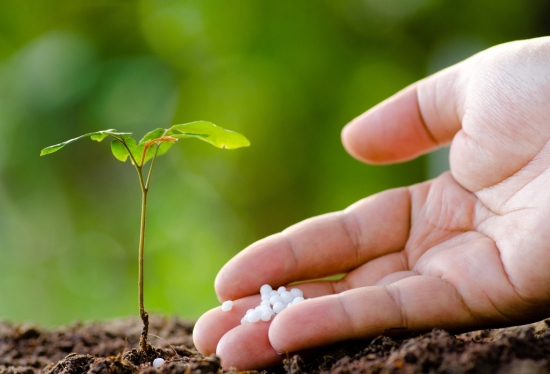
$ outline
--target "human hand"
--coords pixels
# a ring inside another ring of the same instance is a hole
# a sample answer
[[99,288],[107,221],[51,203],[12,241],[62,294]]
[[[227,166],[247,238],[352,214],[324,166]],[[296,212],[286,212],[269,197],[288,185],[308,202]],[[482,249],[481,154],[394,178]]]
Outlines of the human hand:
[[[194,330],[195,345],[203,353],[220,355],[224,367],[234,366],[241,370],[269,366],[285,358],[277,353],[305,350],[345,340],[374,337],[389,330],[420,331],[437,327],[453,331],[526,323],[548,317],[550,304],[550,37],[499,45],[408,87],[351,122],[342,133],[345,148],[356,157],[372,164],[404,161],[450,143],[450,171],[433,180],[406,188],[389,190],[367,198],[342,211],[310,219],[251,245],[226,264],[216,278],[216,291],[220,300],[235,300],[233,310],[227,313],[216,307],[201,317]],[[316,281],[299,285],[306,297],[313,298],[283,311],[270,322],[239,324],[248,308],[259,304],[259,287],[266,283],[277,286],[345,272],[346,277],[335,281]]]

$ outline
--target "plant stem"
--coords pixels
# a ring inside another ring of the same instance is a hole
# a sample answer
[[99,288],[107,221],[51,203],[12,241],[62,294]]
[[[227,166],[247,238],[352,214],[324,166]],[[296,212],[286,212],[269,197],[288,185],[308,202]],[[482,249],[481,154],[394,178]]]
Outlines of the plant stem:
[[149,321],[148,318],[148,314],[144,308],[144,294],[143,290],[144,268],[144,255],[145,239],[146,221],[147,199],[149,189],[150,179],[152,174],[153,168],[158,152],[158,145],[157,145],[154,156],[153,156],[146,181],[143,179],[143,165],[139,165],[135,164],[139,179],[142,193],[142,201],[140,227],[139,254],[138,279],[138,292],[140,316],[142,320],[142,330],[140,340],[140,351],[147,352],[148,345],[147,341]]
[[[153,170],[158,153],[160,145],[160,144],[157,143],[155,147],[155,152],[151,160],[151,163],[148,174],[145,184],[145,189],[148,190],[149,188],[151,178]],[[168,131],[169,130],[165,130],[162,136],[165,136]]]
[[147,340],[149,323],[148,314],[145,310],[144,305],[144,294],[143,290],[144,278],[144,255],[145,239],[146,221],[147,199],[150,181],[153,169],[158,152],[159,144],[156,145],[154,156],[152,158],[146,181],[144,180],[143,173],[143,165],[137,163],[124,139],[115,138],[123,144],[128,151],[128,153],[132,160],[138,174],[142,195],[142,200],[140,226],[139,252],[138,256],[139,260],[138,271],[138,288],[139,310],[142,321],[142,330],[140,338],[140,350],[144,352],[148,352],[148,344]]
[[138,175],[142,194],[142,200],[140,224],[140,232],[138,258],[138,289],[139,311],[142,322],[142,330],[140,338],[140,351],[147,352],[148,345],[147,341],[149,321],[148,318],[148,313],[145,311],[144,304],[143,280],[144,276],[144,255],[145,237],[146,221],[147,199],[149,179],[151,175],[151,169],[149,172],[147,183],[145,183],[143,176],[143,165],[139,165],[133,156],[124,139],[114,138],[123,144],[132,160]]
[[141,217],[140,228],[139,251],[138,283],[139,310],[143,325],[140,340],[140,349],[145,352],[147,351],[148,319],[148,314],[144,308],[143,286],[144,270],[143,272],[144,264],[144,252],[145,236],[146,220],[147,198],[148,188],[143,185],[143,177],[141,173],[141,167],[138,172],[142,188],[142,198]]

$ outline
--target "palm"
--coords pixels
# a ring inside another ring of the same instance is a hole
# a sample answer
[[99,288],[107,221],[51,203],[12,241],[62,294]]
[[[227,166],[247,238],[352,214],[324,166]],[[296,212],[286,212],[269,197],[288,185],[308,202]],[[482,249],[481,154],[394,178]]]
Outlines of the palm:
[[[241,369],[262,367],[280,361],[276,351],[287,352],[311,348],[347,339],[371,337],[392,329],[418,331],[438,327],[454,330],[528,322],[542,317],[550,304],[550,190],[550,71],[549,67],[550,37],[499,46],[407,88],[352,122],[343,132],[344,145],[352,155],[367,162],[384,163],[410,159],[435,148],[452,142],[450,156],[451,171],[431,181],[405,188],[386,191],[358,202],[344,211],[310,219],[252,245],[234,258],[221,270],[216,281],[216,290],[220,299],[237,299],[233,313],[223,313],[217,308],[205,314],[197,323],[194,334],[197,347],[204,353],[218,353],[225,368],[234,365]],[[304,283],[301,287],[311,300],[284,311],[271,323],[239,325],[240,318],[248,308],[258,303],[257,289],[266,282],[275,286],[342,273],[347,275],[339,280]]]
[[[457,321],[453,318],[456,308],[443,313],[441,308],[434,310],[432,325],[454,329],[501,325],[524,322],[538,318],[543,318],[550,301],[550,274],[547,270],[550,265],[550,259],[546,252],[548,248],[548,240],[543,238],[550,230],[549,222],[542,217],[550,215],[550,210],[534,203],[532,196],[541,192],[528,177],[521,181],[525,186],[519,193],[504,185],[491,187],[486,194],[469,192],[457,183],[451,175],[445,174],[435,180],[409,188],[412,200],[410,235],[401,256],[410,269],[410,273],[390,273],[376,283],[385,284],[407,276],[425,277],[419,283],[430,289],[430,298],[434,291],[447,286],[457,293],[458,308],[468,312]],[[490,201],[506,195],[511,196],[507,201],[508,208],[494,206]],[[356,278],[362,277],[351,273]]]
[[[408,244],[418,243],[426,250],[414,266],[419,273],[440,276],[454,287],[479,324],[521,322],[543,317],[550,302],[550,258],[548,254],[550,239],[550,163],[550,78],[547,55],[549,49],[547,39],[545,47],[530,60],[525,58],[532,45],[514,50],[512,54],[502,47],[471,61],[476,73],[469,77],[462,101],[456,106],[463,126],[454,137],[451,148],[451,173],[454,178],[443,176],[430,183],[436,199],[428,199],[418,222],[419,236],[415,236],[414,224]],[[422,237],[432,237],[436,245],[422,246]],[[428,233],[429,224],[434,224],[436,230]]]

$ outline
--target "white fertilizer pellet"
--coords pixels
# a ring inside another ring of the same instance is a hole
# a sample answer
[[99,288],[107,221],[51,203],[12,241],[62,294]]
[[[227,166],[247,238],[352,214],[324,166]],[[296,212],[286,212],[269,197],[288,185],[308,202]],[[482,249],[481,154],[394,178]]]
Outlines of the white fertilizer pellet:
[[302,297],[297,297],[292,301],[292,305],[298,304],[298,303],[303,301],[306,300]]
[[285,309],[287,305],[282,302],[278,302],[273,305],[273,311],[277,314],[279,314],[283,310]]
[[160,366],[164,364],[165,360],[162,358],[158,358],[154,359],[153,363],[153,367],[155,368],[159,368]]
[[277,296],[272,296],[270,299],[270,304],[273,305],[277,303],[278,302],[282,302],[282,297],[281,299],[280,295],[275,295]]
[[294,288],[290,290],[290,293],[295,297],[303,297],[303,293],[300,289]]
[[262,321],[266,321],[266,322],[270,320],[274,314],[273,311],[269,312],[270,311],[264,311],[263,313],[262,311],[261,317],[260,317]]
[[266,284],[264,284],[260,289],[260,293],[261,295],[268,294],[272,291],[272,287],[270,285]]
[[293,294],[287,291],[285,291],[281,293],[280,297],[283,303],[287,304],[291,303],[294,299],[294,295],[291,295]]
[[[259,321],[270,321],[276,315],[280,313],[285,309],[298,303],[304,301],[303,292],[297,288],[293,288],[288,290],[283,285],[274,291],[270,285],[266,284],[260,288],[261,299],[261,303],[253,309],[248,309],[245,315],[241,320],[241,324],[250,323],[255,323]],[[230,311],[232,307],[232,301],[227,301],[222,304],[222,311]]]
[[261,311],[254,310],[254,311],[248,314],[247,317],[248,321],[252,323],[257,322],[260,320],[261,316]]
[[230,300],[223,302],[222,306],[221,307],[222,311],[226,312],[231,310],[233,305],[233,302]]

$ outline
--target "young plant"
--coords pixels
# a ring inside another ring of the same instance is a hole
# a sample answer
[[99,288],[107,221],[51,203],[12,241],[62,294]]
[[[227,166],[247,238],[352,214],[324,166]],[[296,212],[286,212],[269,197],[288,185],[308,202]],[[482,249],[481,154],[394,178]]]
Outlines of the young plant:
[[[140,347],[141,351],[147,351],[148,315],[144,308],[143,285],[143,271],[147,201],[151,178],[156,158],[166,153],[177,140],[185,138],[196,138],[209,143],[219,148],[230,149],[249,146],[251,144],[246,137],[241,134],[224,129],[206,121],[197,121],[190,123],[175,125],[167,129],[159,128],[149,132],[138,142],[132,137],[132,133],[118,132],[114,129],[104,130],[86,134],[43,149],[40,154],[42,156],[56,152],[67,145],[80,139],[88,137],[99,142],[109,137],[113,139],[111,143],[111,150],[116,159],[124,162],[129,158],[137,172],[142,194],[139,247],[138,292],[140,316],[143,324],[140,340]],[[145,174],[144,166],[149,160],[151,164]]]

